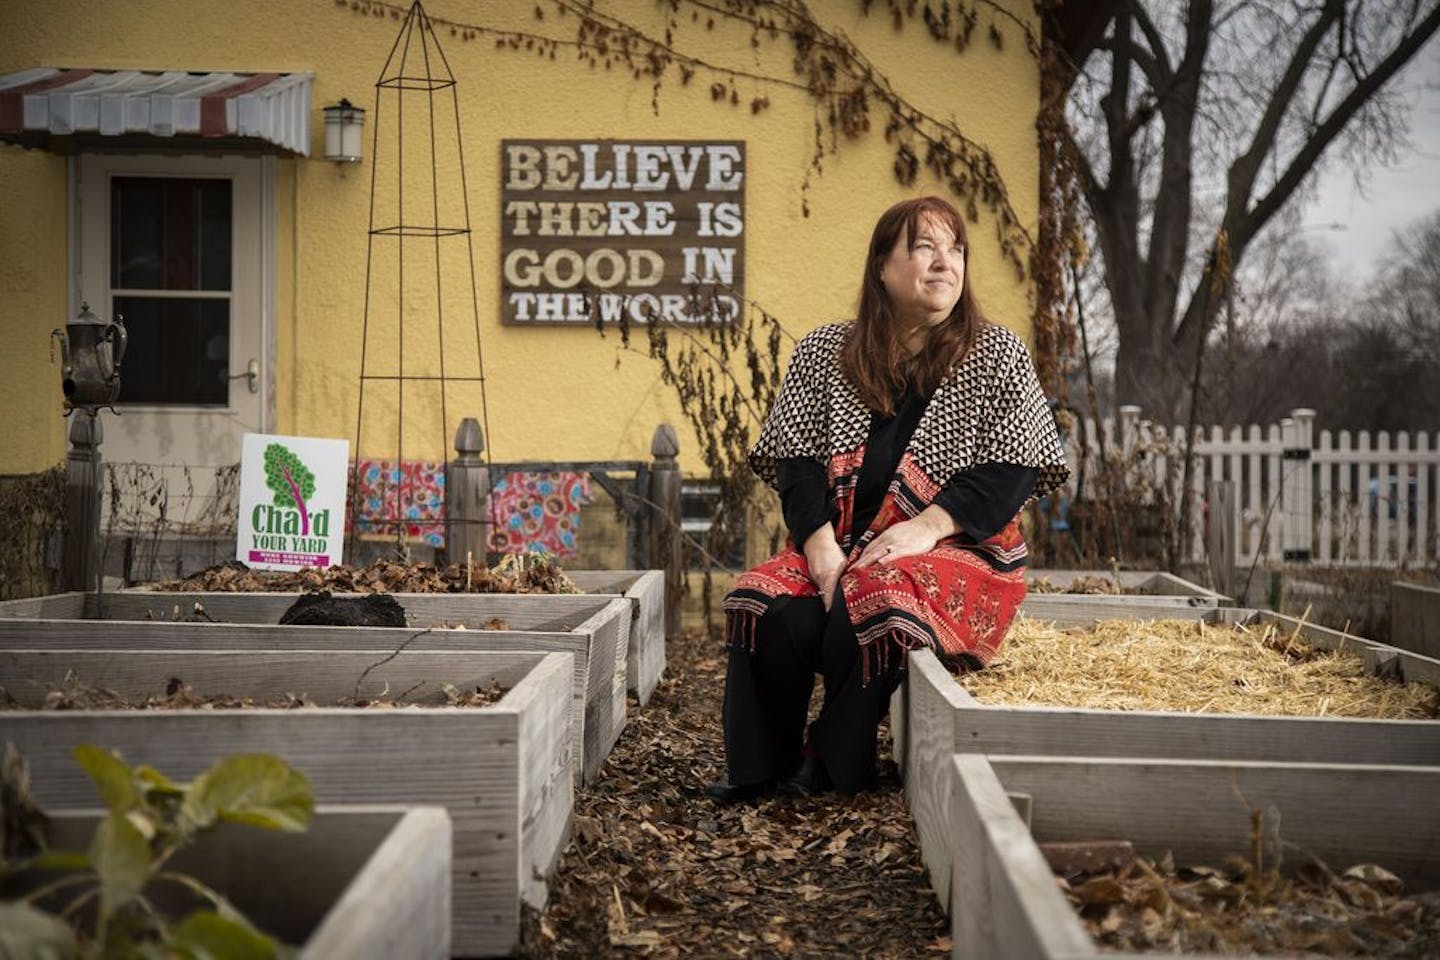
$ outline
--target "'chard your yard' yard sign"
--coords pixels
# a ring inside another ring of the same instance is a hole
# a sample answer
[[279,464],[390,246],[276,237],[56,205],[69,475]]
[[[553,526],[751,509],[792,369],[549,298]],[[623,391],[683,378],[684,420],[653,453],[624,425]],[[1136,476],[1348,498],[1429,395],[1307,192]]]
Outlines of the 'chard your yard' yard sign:
[[243,438],[237,549],[237,559],[256,569],[295,570],[307,567],[327,567],[340,562],[344,539],[348,446],[345,440],[247,434]]

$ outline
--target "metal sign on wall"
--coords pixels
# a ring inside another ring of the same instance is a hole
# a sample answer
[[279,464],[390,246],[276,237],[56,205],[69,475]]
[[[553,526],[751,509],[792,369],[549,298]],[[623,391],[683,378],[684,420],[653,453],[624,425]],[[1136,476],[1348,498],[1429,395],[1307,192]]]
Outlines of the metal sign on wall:
[[677,323],[728,322],[740,313],[744,273],[744,142],[726,141],[502,140],[502,321],[514,324],[567,324],[605,322],[645,323],[654,318]]

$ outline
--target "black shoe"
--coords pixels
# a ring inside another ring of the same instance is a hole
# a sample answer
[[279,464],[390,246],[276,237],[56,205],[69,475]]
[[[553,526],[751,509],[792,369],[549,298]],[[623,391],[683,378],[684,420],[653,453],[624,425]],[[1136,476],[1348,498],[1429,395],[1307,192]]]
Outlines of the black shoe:
[[807,755],[795,772],[780,781],[776,786],[777,795],[793,797],[820,795],[832,791],[834,786],[821,758]]
[[718,804],[723,806],[755,800],[767,794],[775,786],[773,781],[764,781],[746,784],[732,785],[725,776],[705,787],[705,795]]

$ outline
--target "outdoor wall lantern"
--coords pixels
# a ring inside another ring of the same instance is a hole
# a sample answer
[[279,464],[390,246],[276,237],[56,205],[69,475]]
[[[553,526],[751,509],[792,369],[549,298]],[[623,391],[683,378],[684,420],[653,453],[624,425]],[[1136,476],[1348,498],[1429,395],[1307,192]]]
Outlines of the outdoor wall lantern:
[[365,110],[350,103],[348,99],[342,98],[340,102],[324,108],[325,122],[325,159],[337,162],[359,162],[362,158],[362,134]]
[[128,335],[121,316],[117,314],[113,323],[107,323],[90,312],[87,303],[82,302],[80,315],[68,322],[65,328],[52,331],[52,337],[60,340],[62,368],[62,387],[66,403],[66,415],[79,407],[93,414],[98,408],[112,405],[120,394],[120,365],[126,350]]

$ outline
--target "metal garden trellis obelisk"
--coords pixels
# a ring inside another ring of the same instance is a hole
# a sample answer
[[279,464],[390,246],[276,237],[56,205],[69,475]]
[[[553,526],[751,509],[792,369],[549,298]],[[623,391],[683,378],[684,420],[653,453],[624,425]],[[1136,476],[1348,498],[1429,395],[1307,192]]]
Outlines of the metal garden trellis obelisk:
[[[358,532],[389,531],[404,553],[407,528],[415,522],[413,507],[423,496],[404,459],[437,450],[445,461],[452,390],[463,390],[465,404],[479,400],[485,435],[490,436],[471,228],[456,82],[423,6],[416,0],[408,11],[376,85],[371,161],[372,166],[359,391],[351,481],[352,557]],[[436,100],[448,91],[454,124],[453,155],[437,146]],[[367,439],[385,452],[393,439],[394,459],[372,461],[362,473]],[[457,238],[464,238],[464,277],[458,276],[458,252],[447,255]],[[471,330],[473,334],[473,365],[469,359]],[[453,329],[446,331],[447,305]]]

